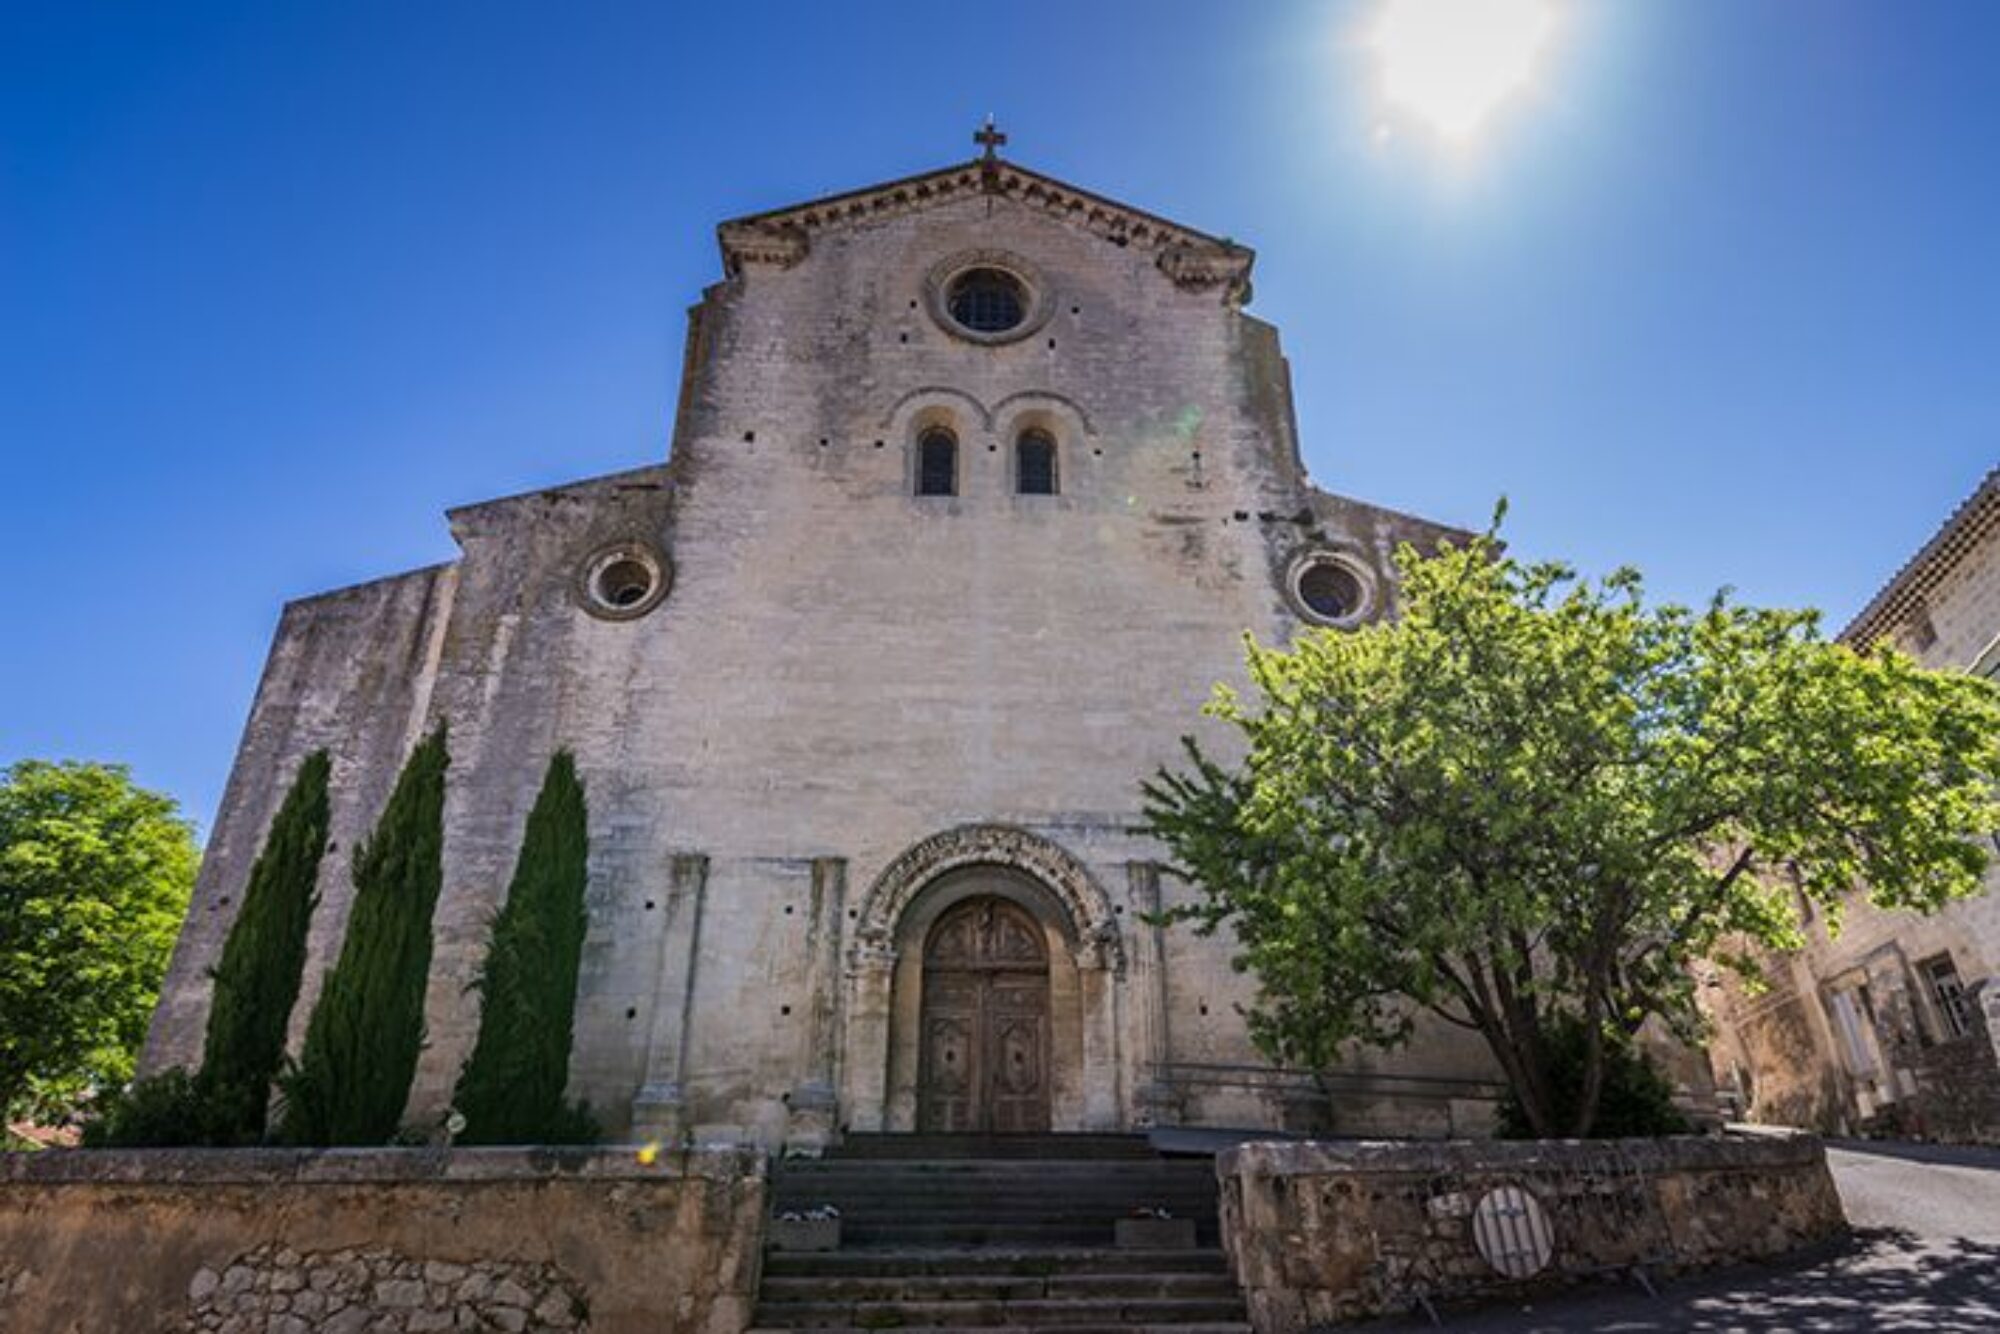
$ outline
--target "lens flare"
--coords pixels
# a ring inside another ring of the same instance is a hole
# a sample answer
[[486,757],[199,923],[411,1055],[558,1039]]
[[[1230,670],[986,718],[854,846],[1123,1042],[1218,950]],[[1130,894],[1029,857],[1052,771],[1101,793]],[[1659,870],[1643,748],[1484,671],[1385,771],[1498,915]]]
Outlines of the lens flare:
[[1537,57],[1551,34],[1554,19],[1546,0],[1389,0],[1366,38],[1379,61],[1383,99],[1427,121],[1443,136],[1456,141],[1471,137],[1493,110],[1530,81]]

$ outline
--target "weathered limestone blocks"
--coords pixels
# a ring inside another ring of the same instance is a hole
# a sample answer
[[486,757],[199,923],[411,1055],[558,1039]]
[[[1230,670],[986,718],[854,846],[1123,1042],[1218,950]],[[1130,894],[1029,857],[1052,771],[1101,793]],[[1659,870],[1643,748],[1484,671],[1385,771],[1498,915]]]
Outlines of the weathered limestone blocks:
[[59,1152],[0,1156],[0,1323],[11,1334],[81,1330],[298,1334],[431,1334],[442,1331],[686,1331],[690,1334],[735,1334],[746,1326],[755,1297],[765,1209],[765,1160],[744,1150],[668,1155],[650,1166],[616,1150],[428,1150]]
[[1223,1238],[1258,1334],[1286,1334],[1323,1324],[1413,1309],[1422,1301],[1444,1304],[1514,1296],[1633,1268],[1658,1276],[1776,1256],[1837,1236],[1847,1227],[1819,1140],[1808,1138],[1746,1140],[1676,1137],[1661,1140],[1413,1143],[1264,1143],[1243,1145],[1218,1157]]
[[203,1266],[189,1282],[187,1329],[194,1331],[268,1331],[272,1334],[435,1334],[440,1331],[584,1330],[590,1328],[590,1307],[579,1286],[551,1265],[508,1261],[451,1262],[417,1259],[381,1249],[304,1253],[269,1243],[219,1268]]

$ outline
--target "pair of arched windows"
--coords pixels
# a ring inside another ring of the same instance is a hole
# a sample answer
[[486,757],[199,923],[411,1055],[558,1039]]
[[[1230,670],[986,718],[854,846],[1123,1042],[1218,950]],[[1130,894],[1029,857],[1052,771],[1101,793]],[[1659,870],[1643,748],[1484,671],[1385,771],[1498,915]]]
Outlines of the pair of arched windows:
[[[1054,439],[1040,428],[1027,428],[1018,435],[1014,447],[1014,490],[1019,495],[1054,495],[1058,493],[1057,451]],[[916,494],[920,496],[953,496],[957,494],[958,462],[958,442],[950,431],[942,427],[931,427],[919,437],[916,476]]]

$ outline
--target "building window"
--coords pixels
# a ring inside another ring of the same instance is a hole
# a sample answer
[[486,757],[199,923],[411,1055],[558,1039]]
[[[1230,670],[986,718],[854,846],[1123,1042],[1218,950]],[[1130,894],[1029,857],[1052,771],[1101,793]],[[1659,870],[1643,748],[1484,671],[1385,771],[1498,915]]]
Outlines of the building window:
[[1025,495],[1053,495],[1058,493],[1057,457],[1055,442],[1047,433],[1037,429],[1029,429],[1019,436],[1016,447],[1017,465],[1017,493]]
[[961,251],[941,258],[925,273],[922,295],[932,317],[948,334],[970,343],[995,346],[1027,338],[1046,322],[1055,306],[1047,282],[1040,278],[1035,267],[1018,254],[990,249]]
[[1829,997],[1835,1029],[1839,1036],[1847,1067],[1851,1074],[1864,1078],[1874,1075],[1876,1068],[1872,1038],[1872,1010],[1865,986],[1834,991]]
[[631,539],[600,548],[584,559],[576,574],[574,588],[579,604],[592,615],[604,620],[630,620],[649,612],[663,600],[671,587],[674,569],[664,553],[647,540]]
[[1019,278],[998,268],[978,267],[966,271],[954,278],[949,285],[946,306],[953,320],[964,329],[983,334],[996,334],[1014,330],[1026,319],[1028,304],[1027,295]]
[[1946,1040],[1968,1036],[1972,1028],[1971,1003],[1952,961],[1947,955],[1920,963],[1921,971],[1938,1015]]
[[941,428],[931,428],[920,436],[916,493],[920,496],[952,496],[956,494],[956,467],[957,443],[951,433]]
[[654,574],[644,563],[632,558],[622,558],[613,561],[598,572],[593,585],[593,591],[605,606],[615,609],[624,610],[635,606],[649,596],[653,586]]
[[1286,585],[1294,607],[1304,619],[1314,624],[1346,628],[1358,625],[1374,612],[1373,579],[1360,561],[1345,552],[1311,551],[1293,561]]

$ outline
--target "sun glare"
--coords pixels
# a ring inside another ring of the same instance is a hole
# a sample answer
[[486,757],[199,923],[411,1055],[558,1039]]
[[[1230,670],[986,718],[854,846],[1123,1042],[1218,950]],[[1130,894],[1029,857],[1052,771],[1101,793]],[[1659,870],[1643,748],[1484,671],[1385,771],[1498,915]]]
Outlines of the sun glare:
[[1388,0],[1366,39],[1379,58],[1382,93],[1388,103],[1417,115],[1449,140],[1469,139],[1493,110],[1528,82],[1554,22],[1546,0]]

